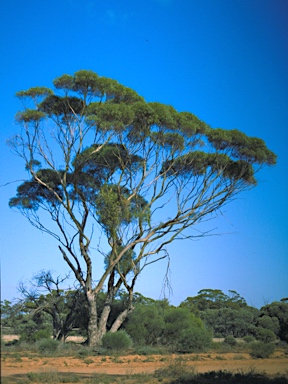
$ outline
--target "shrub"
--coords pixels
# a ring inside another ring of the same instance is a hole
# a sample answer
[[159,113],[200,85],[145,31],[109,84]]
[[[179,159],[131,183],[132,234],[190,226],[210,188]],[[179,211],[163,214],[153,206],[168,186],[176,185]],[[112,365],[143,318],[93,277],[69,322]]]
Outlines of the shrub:
[[256,335],[256,339],[260,341],[268,343],[272,342],[276,340],[276,336],[274,332],[270,330],[262,328],[259,328],[257,331]]
[[48,353],[48,354],[56,351],[59,345],[59,342],[55,340],[51,339],[43,339],[39,341],[38,340],[37,347],[38,351],[43,354]]
[[116,332],[115,333],[109,332],[105,334],[102,340],[103,346],[104,348],[112,350],[122,350],[127,349],[132,346],[132,340],[128,334],[125,331],[121,330]]
[[160,312],[160,308],[155,305],[142,305],[136,306],[135,310],[129,315],[128,321],[125,326],[125,329],[132,338],[134,343],[140,345],[153,345],[157,344],[158,340],[162,334],[165,327],[163,316]]
[[275,345],[274,344],[261,342],[259,341],[260,342],[256,342],[251,345],[251,350],[250,355],[254,358],[268,358],[273,353],[275,349]]
[[225,343],[231,346],[235,346],[237,343],[236,339],[231,335],[229,335],[225,337],[224,342]]
[[[76,383],[80,382],[81,379],[77,376],[69,373],[65,374],[58,373],[57,371],[49,371],[45,372],[42,372],[38,373],[34,372],[29,372],[27,375],[28,382],[39,383]],[[23,381],[23,383],[26,382],[27,381]]]
[[176,382],[178,383],[186,382],[186,381],[183,380],[191,380],[186,383],[191,383],[192,379],[196,377],[196,372],[194,367],[193,366],[189,366],[186,361],[184,361],[180,358],[175,358],[177,359],[172,360],[170,364],[166,366],[155,371],[155,375],[158,379],[159,382],[162,378],[161,382],[164,378],[177,378]]
[[210,347],[212,338],[210,332],[203,328],[190,327],[187,329],[183,330],[179,336],[178,343],[178,352],[199,352],[207,350]]
[[250,335],[243,337],[243,339],[246,343],[250,343],[255,341],[255,338],[252,336],[248,336]]
[[91,355],[91,352],[89,348],[82,347],[78,352],[77,350],[77,357],[81,358],[85,358]]
[[51,335],[50,336],[50,331],[46,329],[41,329],[43,330],[40,330],[36,332],[35,332],[34,336],[34,340],[37,341],[43,339],[49,339]]

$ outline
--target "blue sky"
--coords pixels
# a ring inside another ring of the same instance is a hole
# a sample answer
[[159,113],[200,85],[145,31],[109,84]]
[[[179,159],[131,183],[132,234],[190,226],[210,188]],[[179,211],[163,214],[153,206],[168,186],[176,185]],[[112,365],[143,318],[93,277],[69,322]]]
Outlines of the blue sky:
[[[223,215],[210,224],[222,235],[191,242],[181,242],[170,246],[172,294],[168,298],[174,306],[204,288],[235,290],[247,300],[248,304],[258,306],[288,296],[288,182],[287,178],[288,110],[288,2],[284,0],[84,0],[51,0],[44,2],[33,0],[6,0],[2,3],[0,21],[0,40],[1,68],[0,95],[1,195],[1,298],[10,300],[18,296],[17,287],[20,280],[28,279],[40,269],[51,269],[57,274],[64,274],[68,269],[58,252],[57,243],[35,229],[17,212],[9,209],[7,200],[15,194],[18,183],[4,184],[27,177],[22,162],[10,152],[4,141],[20,129],[14,122],[14,115],[20,107],[14,95],[17,91],[40,85],[51,87],[54,78],[65,73],[71,74],[80,69],[91,69],[101,76],[110,77],[135,90],[148,101],[157,101],[172,105],[179,111],[190,111],[212,126],[228,129],[238,128],[250,136],[261,137],[278,156],[278,165],[263,170],[258,174],[259,186],[241,195],[224,209]],[[142,294],[156,299],[163,297],[162,286],[166,266],[162,262],[145,271],[135,288]]]

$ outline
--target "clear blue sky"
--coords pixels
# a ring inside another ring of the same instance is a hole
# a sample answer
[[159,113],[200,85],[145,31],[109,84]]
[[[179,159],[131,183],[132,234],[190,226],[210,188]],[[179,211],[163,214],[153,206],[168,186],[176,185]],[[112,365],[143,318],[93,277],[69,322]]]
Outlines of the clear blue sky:
[[[0,105],[1,185],[26,178],[21,160],[14,156],[5,144],[5,140],[15,134],[19,128],[14,122],[14,116],[19,108],[14,92],[40,85],[51,87],[54,78],[65,73],[71,74],[80,69],[90,69],[102,76],[114,78],[123,84],[134,89],[148,101],[157,101],[172,105],[179,111],[190,111],[213,127],[242,130],[249,135],[263,138],[269,148],[278,155],[278,165],[265,169],[258,174],[259,186],[245,193],[226,207],[224,214],[210,225],[223,235],[192,242],[178,243],[170,247],[171,263],[171,284],[174,292],[169,298],[172,304],[177,305],[187,297],[196,295],[199,290],[205,288],[222,289],[226,294],[229,289],[235,290],[247,300],[248,304],[260,307],[266,303],[288,296],[288,183],[287,176],[288,154],[288,4],[287,0],[91,0],[51,0],[47,1],[29,0],[2,0],[0,21],[0,50],[1,58]],[[17,286],[20,280],[28,279],[40,269],[50,269],[61,275],[68,271],[54,240],[36,230],[19,213],[8,209],[8,199],[15,195],[17,183],[0,188],[1,220],[1,297],[10,300],[18,295]],[[166,265],[161,263],[146,270],[135,288],[144,295],[157,299],[164,296],[161,291]]]

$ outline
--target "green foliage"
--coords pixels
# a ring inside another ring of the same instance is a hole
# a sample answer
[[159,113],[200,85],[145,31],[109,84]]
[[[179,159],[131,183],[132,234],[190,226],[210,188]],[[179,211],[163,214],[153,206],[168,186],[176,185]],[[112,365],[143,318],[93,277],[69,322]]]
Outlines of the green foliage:
[[109,350],[116,351],[129,349],[132,345],[132,340],[128,334],[124,331],[123,330],[119,330],[119,331],[112,333],[113,332],[108,332],[103,336],[102,341],[103,347]]
[[264,328],[258,327],[255,328],[255,332],[254,334],[257,340],[267,343],[269,343],[275,341],[276,337],[275,333],[272,331]]
[[36,341],[44,339],[48,339],[51,338],[51,331],[48,329],[42,329],[40,330],[36,332],[35,332],[34,336],[34,340]]
[[232,155],[237,158],[250,162],[256,162],[261,164],[266,162],[269,164],[275,164],[276,158],[275,154],[267,149],[263,140],[256,138],[249,138],[243,133],[237,130],[224,131],[223,129],[216,129],[209,131],[208,136],[209,141],[219,150],[222,150],[229,147]]
[[79,375],[67,373],[69,374],[62,373],[58,373],[57,371],[50,370],[52,371],[43,372],[39,373],[33,372],[29,372],[27,375],[29,382],[36,383],[42,383],[40,384],[49,383],[54,383],[52,384],[61,383],[75,383],[82,382],[82,379],[78,376]]
[[243,336],[243,340],[247,343],[251,343],[255,341],[255,338],[253,336],[249,335],[248,335],[244,337]]
[[266,358],[270,357],[273,353],[275,349],[275,345],[271,343],[267,343],[260,341],[251,344],[251,350],[250,355],[254,358]]
[[[283,301],[278,302],[274,302],[261,308],[261,313],[265,320],[265,325],[267,325],[267,320],[268,320],[266,316],[270,317],[269,325],[264,327],[273,330],[280,339],[280,340],[288,342],[288,302]],[[259,319],[262,327],[264,321]]]
[[234,346],[238,343],[237,342],[235,338],[231,335],[229,335],[225,337],[224,342],[225,343],[233,347]]
[[211,334],[205,329],[201,319],[190,313],[187,309],[170,307],[164,315],[165,328],[163,334],[161,341],[175,351],[183,351],[188,352],[205,350],[211,344]]
[[280,329],[279,319],[277,317],[273,316],[269,316],[264,314],[260,311],[260,315],[259,316],[256,320],[256,324],[258,328],[259,327],[272,331],[273,333],[278,334]]
[[141,304],[143,305],[138,305],[135,309],[129,316],[127,324],[125,324],[125,328],[136,344],[141,345],[152,345],[157,344],[163,332],[165,325],[163,317],[157,305],[151,305]]
[[254,319],[258,314],[258,310],[248,306],[246,302],[236,291],[230,290],[228,295],[224,294],[221,290],[205,289],[199,291],[197,296],[193,297],[188,297],[185,301],[180,304],[180,307],[186,308],[191,312],[199,316],[203,320],[206,327],[212,330],[214,335],[218,335],[218,337],[225,337],[232,334],[235,337],[242,337],[248,334],[249,330]]
[[[287,379],[285,376],[271,377],[264,374],[253,371],[246,373],[239,372],[235,373],[225,371],[213,371],[202,373],[198,373],[192,372],[190,374],[184,371],[177,379],[173,379],[168,382],[171,384],[287,384]],[[170,375],[164,374],[166,377]]]
[[45,354],[50,354],[57,351],[59,344],[59,342],[55,340],[51,339],[42,339],[37,342],[37,346],[38,352]]
[[189,353],[196,352],[201,352],[205,351],[210,347],[212,339],[211,334],[207,329],[200,327],[194,327],[190,326],[189,328],[183,330],[180,334],[178,340],[178,346],[177,348],[179,352]]
[[198,310],[203,311],[207,309],[213,309],[228,308],[239,309],[243,307],[247,307],[247,304],[244,298],[243,298],[235,291],[229,289],[229,295],[223,294],[222,290],[216,289],[203,289],[198,292],[198,295],[194,297],[187,297],[185,301],[180,304],[180,306],[192,306]]
[[34,275],[30,281],[28,288],[21,282],[19,289],[22,294],[22,299],[12,306],[11,310],[10,323],[14,328],[16,333],[20,333],[22,341],[33,342],[41,338],[52,336],[59,340],[63,340],[71,329],[76,326],[80,331],[87,330],[87,307],[82,290],[65,290],[60,287],[67,278],[67,276],[63,278],[59,276],[55,279],[50,271],[40,271]]
[[[20,341],[30,342],[34,342],[36,341],[36,337],[38,337],[38,333],[41,329],[42,325],[41,322],[37,321],[37,322],[32,319],[31,317],[27,316],[20,321],[18,330],[20,334]],[[46,333],[46,330],[44,330],[44,333]]]
[[224,308],[226,307],[218,309],[207,309],[199,313],[199,315],[203,320],[206,326],[212,329],[214,334],[224,337],[232,334],[235,337],[242,337],[247,335],[254,317],[253,311],[251,311],[248,307],[239,309],[228,308]]

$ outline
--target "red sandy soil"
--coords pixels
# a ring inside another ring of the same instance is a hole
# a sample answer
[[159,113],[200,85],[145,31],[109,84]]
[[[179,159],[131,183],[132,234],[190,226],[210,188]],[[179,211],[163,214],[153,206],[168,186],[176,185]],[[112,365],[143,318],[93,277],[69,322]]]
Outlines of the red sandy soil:
[[283,375],[288,374],[288,357],[282,350],[278,350],[268,359],[252,359],[248,353],[211,353],[176,355],[153,355],[141,356],[137,355],[121,356],[89,356],[82,359],[74,357],[44,357],[34,356],[29,352],[29,356],[25,357],[23,352],[16,357],[8,352],[1,355],[2,371],[2,376],[5,377],[18,374],[25,374],[29,372],[39,372],[50,371],[74,373],[92,375],[96,373],[115,374],[153,373],[156,369],[163,368],[172,363],[176,359],[182,359],[187,365],[195,368],[196,372],[202,373],[202,372],[226,370],[232,372],[239,372],[244,373],[253,371],[270,375],[281,374]]
[[[90,356],[85,359],[80,359],[72,357],[45,357],[41,358],[37,357],[21,357],[21,362],[19,358],[2,356],[2,377],[18,374],[24,374],[30,372],[36,372],[51,371],[75,373],[90,374],[98,373],[117,374],[152,373],[157,369],[165,367],[179,357],[175,355],[168,356],[162,355],[144,356],[133,355],[114,358],[110,356],[105,357],[101,356]],[[225,370],[232,372],[249,372],[252,370],[270,375],[273,375],[278,373],[287,374],[288,368],[288,359],[278,352],[268,359],[251,359],[249,355],[245,354],[235,354],[233,353],[217,355],[218,354],[185,355],[183,358],[186,364],[194,367],[197,372],[201,372]],[[195,356],[202,360],[191,361]],[[241,355],[241,360],[236,359]],[[222,360],[217,360],[220,355]]]

